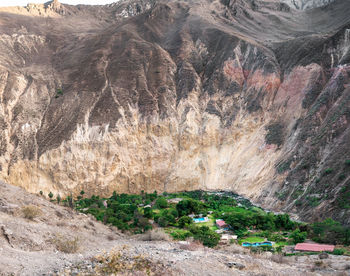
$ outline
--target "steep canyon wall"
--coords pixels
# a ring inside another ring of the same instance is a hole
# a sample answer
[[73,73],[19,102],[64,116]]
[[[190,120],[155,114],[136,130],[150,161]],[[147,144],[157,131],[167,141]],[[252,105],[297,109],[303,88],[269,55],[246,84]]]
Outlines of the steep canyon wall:
[[350,170],[347,163],[350,158],[350,91],[349,84],[350,63],[349,20],[346,11],[350,4],[340,0],[330,4],[331,9],[320,8],[305,12],[295,10],[277,1],[194,1],[123,1],[110,5],[96,7],[60,5],[54,16],[25,14],[4,10],[0,19],[0,155],[1,178],[35,193],[42,191],[65,195],[83,190],[88,194],[109,194],[114,191],[129,193],[202,189],[209,190],[233,190],[269,208],[299,213],[304,220],[331,216],[349,224],[347,199],[342,196],[350,191]]

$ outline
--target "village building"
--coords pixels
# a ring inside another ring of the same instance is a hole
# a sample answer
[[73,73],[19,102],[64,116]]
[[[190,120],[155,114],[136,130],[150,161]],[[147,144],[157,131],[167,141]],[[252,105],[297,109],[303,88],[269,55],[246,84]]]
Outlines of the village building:
[[296,251],[302,251],[317,252],[321,252],[326,251],[333,252],[333,251],[335,247],[334,245],[319,244],[313,243],[297,243],[294,249]]
[[237,240],[238,236],[236,235],[224,234],[221,236],[221,240],[226,241],[233,240]]
[[171,199],[167,199],[167,202],[170,204],[177,204],[183,200],[183,198],[173,198]]
[[223,229],[228,227],[228,226],[224,220],[222,219],[217,219],[216,222],[217,227],[222,228],[223,228]]

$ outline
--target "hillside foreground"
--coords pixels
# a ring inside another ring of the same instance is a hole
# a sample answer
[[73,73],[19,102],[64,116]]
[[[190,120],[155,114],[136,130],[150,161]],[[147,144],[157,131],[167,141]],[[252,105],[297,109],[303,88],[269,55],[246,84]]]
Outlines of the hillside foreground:
[[[116,275],[165,275],[233,275],[349,275],[349,267],[350,257],[344,256],[331,256],[321,261],[317,255],[309,256],[285,257],[269,253],[259,254],[252,254],[237,245],[229,245],[211,249],[207,248],[195,243],[183,244],[171,241],[165,237],[147,239],[147,234],[130,236],[121,233],[115,228],[104,225],[88,215],[78,213],[70,208],[51,203],[39,195],[29,194],[20,188],[1,182],[0,187],[0,248],[1,255],[0,262],[0,275],[79,275],[111,275],[111,260],[119,264]],[[23,217],[24,206],[37,206],[41,213],[31,220]],[[63,253],[69,250],[74,253]]]

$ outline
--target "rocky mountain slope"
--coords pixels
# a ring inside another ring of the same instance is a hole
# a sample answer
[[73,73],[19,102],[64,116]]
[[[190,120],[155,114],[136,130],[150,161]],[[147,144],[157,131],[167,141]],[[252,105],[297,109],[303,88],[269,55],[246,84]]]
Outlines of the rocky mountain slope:
[[194,189],[233,190],[268,208],[298,213],[302,219],[312,220],[330,216],[350,225],[349,207],[350,191],[350,90],[349,86],[350,60],[350,2],[338,0],[318,8],[300,11],[280,1],[234,0],[192,0],[188,1],[142,0],[126,0],[104,6],[68,6],[56,2],[23,8],[2,8],[0,16],[0,175],[2,179],[36,193],[42,191],[65,195],[83,190],[88,194],[109,194],[113,191],[132,193],[143,191],[176,191]]
[[327,5],[333,2],[335,0],[284,0],[282,1],[286,3],[291,7],[297,9],[304,10],[309,9],[326,6]]
[[[348,268],[349,257],[343,256],[331,256],[326,260],[320,261],[318,256],[286,257],[272,256],[270,252],[257,255],[250,255],[248,251],[236,245],[230,245],[215,249],[211,249],[191,243],[187,245],[165,239],[145,240],[143,236],[128,236],[121,233],[113,227],[109,227],[83,214],[78,214],[70,208],[51,203],[39,196],[30,194],[20,188],[0,182],[0,249],[0,275],[79,275],[111,275],[106,268],[121,272],[117,275],[263,275],[328,275],[333,274],[346,275]],[[40,210],[40,214],[31,219],[25,218],[23,209],[29,206],[34,206]],[[76,246],[72,246],[73,241],[77,241]],[[144,270],[150,266],[149,273]]]

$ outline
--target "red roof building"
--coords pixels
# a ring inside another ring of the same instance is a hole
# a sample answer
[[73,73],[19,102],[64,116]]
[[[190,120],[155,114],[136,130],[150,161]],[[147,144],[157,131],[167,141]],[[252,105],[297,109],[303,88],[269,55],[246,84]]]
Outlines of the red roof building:
[[218,219],[216,220],[216,224],[219,228],[223,228],[227,227],[227,225],[224,220],[220,219]]
[[294,249],[300,251],[308,251],[317,252],[328,251],[332,252],[334,250],[335,246],[333,245],[317,244],[309,243],[297,243]]

